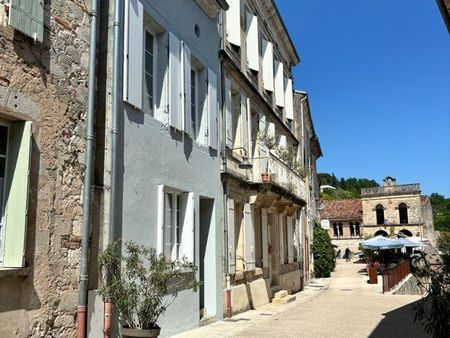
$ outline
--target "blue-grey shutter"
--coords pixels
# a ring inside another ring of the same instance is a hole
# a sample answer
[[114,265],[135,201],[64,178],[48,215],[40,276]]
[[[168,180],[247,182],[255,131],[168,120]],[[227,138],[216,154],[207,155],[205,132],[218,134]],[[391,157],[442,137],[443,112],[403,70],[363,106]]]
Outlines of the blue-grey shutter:
[[184,126],[184,131],[189,135],[193,135],[192,125],[191,108],[191,51],[189,47],[188,47],[186,43],[182,43],[183,67],[183,79],[184,97],[183,104]]
[[44,19],[44,0],[10,0],[11,5],[9,17],[9,24],[17,30],[29,36],[35,40],[42,42],[43,41]]
[[233,114],[232,99],[231,86],[231,82],[227,77],[225,80],[225,106],[226,112],[225,116],[226,122],[226,145],[231,148],[232,148],[233,144],[233,122],[232,118]]
[[217,77],[215,73],[210,69],[208,69],[208,95],[209,125],[208,136],[209,147],[216,149],[218,148],[218,133],[217,122],[218,124],[217,115]]
[[125,24],[124,59],[124,88],[123,92],[124,100],[133,106],[141,110],[143,109],[143,96],[144,60],[144,26],[143,22],[144,14],[144,10],[141,1],[137,0],[127,0],[125,7]]
[[181,69],[182,71],[181,62],[181,52],[180,41],[173,33],[169,32],[169,124],[174,128],[179,130],[183,130],[182,107],[182,82]]
[[228,215],[228,226],[227,230],[228,238],[228,255],[229,271],[232,275],[236,270],[236,264],[235,231],[235,204],[233,199],[227,199]]
[[255,269],[255,235],[253,219],[253,207],[248,203],[244,203],[244,234],[245,242],[244,246],[245,266],[245,270],[249,271]]

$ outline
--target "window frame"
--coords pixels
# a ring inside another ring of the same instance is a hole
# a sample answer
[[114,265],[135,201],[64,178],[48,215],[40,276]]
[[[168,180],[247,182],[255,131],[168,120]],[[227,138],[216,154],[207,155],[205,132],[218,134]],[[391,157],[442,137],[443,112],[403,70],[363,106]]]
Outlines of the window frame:
[[[144,24],[144,40],[143,42],[144,46],[143,50],[144,58],[143,64],[144,70],[143,68],[144,85],[142,86],[143,94],[143,109],[144,113],[148,114],[154,118],[156,118],[156,89],[157,83],[156,79],[157,75],[157,57],[158,53],[157,46],[157,35],[153,29],[147,24]],[[147,49],[146,36],[147,33],[151,35],[153,44],[152,59],[153,57],[152,70],[153,74],[151,74],[152,78],[152,112],[153,113],[149,114],[146,109],[146,103],[145,101],[149,95],[146,90],[146,78],[147,74],[146,67],[146,62],[147,54],[150,54]]]
[[182,196],[182,192],[180,192],[168,189],[164,189],[164,210],[163,233],[163,253],[165,256],[165,248],[167,244],[165,235],[166,233],[166,225],[167,227],[166,219],[167,201],[166,196],[170,195],[172,199],[172,212],[171,216],[172,220],[172,224],[170,244],[171,245],[170,252],[171,252],[170,259],[173,260],[177,260],[181,258],[179,256],[180,252],[181,240],[182,236],[181,236],[183,225],[184,224],[180,224],[181,214],[181,208],[180,210],[182,204],[181,200]]
[[0,119],[0,125],[7,128],[6,145],[6,155],[0,155],[0,157],[6,158],[5,163],[4,183],[0,193],[0,251],[0,267],[3,266],[3,255],[4,231],[6,223],[5,211],[6,205],[6,201],[5,197],[6,193],[6,189],[8,178],[9,151],[10,143],[10,138],[11,128],[10,123]]
[[[193,132],[192,138],[198,142],[198,140],[197,139],[200,131],[199,128],[199,71],[200,71],[191,61],[191,114],[192,134]],[[194,88],[195,90],[194,95],[193,97],[192,94],[193,87],[192,86],[192,77],[194,74]],[[192,96],[195,100],[195,104],[193,105],[192,98]],[[195,116],[195,123],[192,119],[192,116]],[[194,105],[195,108],[196,109],[192,111]]]

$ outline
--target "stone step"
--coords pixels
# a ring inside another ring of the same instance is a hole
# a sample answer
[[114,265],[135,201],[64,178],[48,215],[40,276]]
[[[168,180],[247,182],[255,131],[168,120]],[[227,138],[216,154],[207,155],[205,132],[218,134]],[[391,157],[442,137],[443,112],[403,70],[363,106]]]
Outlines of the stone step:
[[283,298],[287,296],[288,296],[288,294],[287,290],[281,290],[277,292],[274,295],[274,299],[278,299]]
[[274,298],[272,301],[273,304],[287,304],[294,301],[296,298],[296,296],[294,295],[288,295],[281,298]]

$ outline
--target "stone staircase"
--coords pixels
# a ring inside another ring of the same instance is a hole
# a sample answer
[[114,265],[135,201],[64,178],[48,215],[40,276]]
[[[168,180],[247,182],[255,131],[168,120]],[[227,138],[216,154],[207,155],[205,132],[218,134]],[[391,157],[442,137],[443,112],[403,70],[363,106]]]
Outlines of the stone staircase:
[[287,304],[295,300],[297,296],[293,295],[289,295],[287,291],[285,290],[280,290],[274,294],[274,298],[272,299],[272,303],[275,304]]

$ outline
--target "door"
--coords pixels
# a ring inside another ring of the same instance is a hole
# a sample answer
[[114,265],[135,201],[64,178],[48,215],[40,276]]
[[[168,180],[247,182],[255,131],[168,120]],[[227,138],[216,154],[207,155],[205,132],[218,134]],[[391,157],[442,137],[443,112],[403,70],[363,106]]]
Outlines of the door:
[[199,313],[200,319],[210,317],[216,314],[214,305],[215,297],[215,290],[214,279],[215,270],[212,268],[206,268],[216,266],[215,244],[215,236],[213,227],[214,217],[214,200],[208,198],[200,197],[199,209],[200,229],[200,240],[199,275],[200,281],[202,281],[199,291]]

